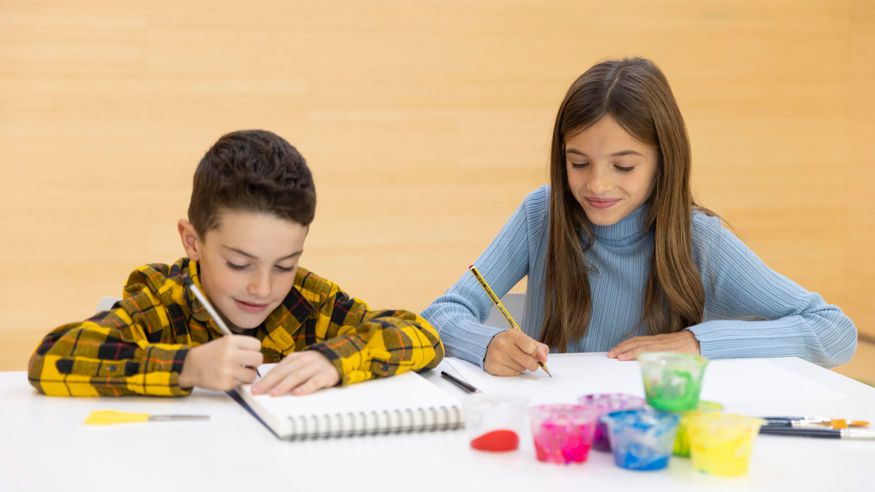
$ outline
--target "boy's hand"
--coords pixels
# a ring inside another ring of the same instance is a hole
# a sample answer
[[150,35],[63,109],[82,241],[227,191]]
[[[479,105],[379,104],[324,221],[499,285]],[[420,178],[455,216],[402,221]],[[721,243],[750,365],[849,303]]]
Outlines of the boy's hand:
[[334,366],[325,356],[318,352],[310,350],[309,351],[290,353],[265,376],[252,386],[252,394],[270,393],[273,397],[289,393],[296,395],[303,395],[312,393],[320,389],[336,385],[340,380],[340,376]]
[[488,347],[484,364],[484,368],[488,373],[499,376],[516,376],[527,370],[534,371],[538,369],[540,361],[546,363],[549,350],[548,346],[531,338],[521,331],[514,329],[509,329],[500,333],[493,338]]
[[626,340],[620,343],[608,352],[607,356],[619,360],[636,360],[639,354],[646,352],[673,352],[700,355],[700,345],[693,333],[688,330],[684,330],[675,333],[646,336],[637,336]]
[[263,356],[260,351],[261,347],[260,341],[254,337],[235,335],[227,335],[203,345],[190,349],[185,359],[182,370],[179,376],[179,385],[184,388],[196,387],[213,390],[228,391],[240,384],[252,382],[256,376],[255,368],[263,362]]

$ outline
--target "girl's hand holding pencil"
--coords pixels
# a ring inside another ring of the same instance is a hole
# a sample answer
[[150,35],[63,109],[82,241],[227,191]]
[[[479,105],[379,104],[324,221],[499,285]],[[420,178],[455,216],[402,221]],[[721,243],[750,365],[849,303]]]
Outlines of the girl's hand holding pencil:
[[536,371],[540,365],[546,363],[549,349],[547,345],[534,340],[521,331],[510,329],[495,336],[488,346],[483,368],[489,373],[498,376],[516,376],[527,370]]
[[526,370],[535,371],[539,365],[549,377],[553,377],[546,365],[547,355],[550,347],[527,336],[512,317],[498,297],[475,266],[471,264],[469,269],[489,297],[513,329],[496,335],[489,344],[484,362],[484,369],[491,374],[497,375],[516,376]]

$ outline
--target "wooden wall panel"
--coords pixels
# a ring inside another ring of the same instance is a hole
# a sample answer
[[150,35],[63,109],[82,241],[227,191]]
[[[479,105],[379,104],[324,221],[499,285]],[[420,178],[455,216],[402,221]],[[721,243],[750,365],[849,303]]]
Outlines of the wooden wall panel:
[[101,295],[116,294],[131,268],[146,261],[171,261],[182,254],[173,224],[185,213],[192,171],[201,154],[223,132],[246,127],[268,128],[285,136],[307,156],[317,180],[321,202],[303,263],[376,305],[421,309],[453,282],[488,243],[527,192],[546,181],[547,152],[553,116],[567,86],[582,71],[602,58],[635,54],[653,58],[668,75],[687,120],[694,151],[694,189],[698,200],[720,213],[769,265],[846,309],[863,332],[875,336],[875,266],[870,253],[875,233],[873,144],[875,16],[871,2],[703,2],[591,1],[373,2],[117,2],[86,0],[73,3],[1,0],[0,9],[0,229],[0,335],[0,369],[21,369],[41,335],[62,322],[87,316]]

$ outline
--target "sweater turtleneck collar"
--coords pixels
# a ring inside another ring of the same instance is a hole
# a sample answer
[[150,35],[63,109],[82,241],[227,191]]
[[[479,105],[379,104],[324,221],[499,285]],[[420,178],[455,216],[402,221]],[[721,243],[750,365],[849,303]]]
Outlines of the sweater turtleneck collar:
[[643,205],[615,224],[605,226],[593,225],[593,232],[597,240],[618,244],[628,244],[636,241],[646,234],[647,207]]

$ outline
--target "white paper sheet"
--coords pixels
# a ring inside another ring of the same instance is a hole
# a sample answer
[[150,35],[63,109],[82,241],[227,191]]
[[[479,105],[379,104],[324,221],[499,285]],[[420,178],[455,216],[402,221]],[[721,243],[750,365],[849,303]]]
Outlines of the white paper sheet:
[[[530,398],[532,404],[575,402],[578,396],[590,393],[622,392],[644,397],[642,380],[638,363],[633,361],[623,362],[608,358],[602,353],[582,354],[552,354],[547,362],[553,377],[549,377],[542,370],[526,373],[518,377],[498,377],[489,375],[473,364],[454,358],[448,358],[449,365],[465,380],[484,392],[522,395]],[[725,359],[710,361],[706,369],[701,398],[727,404],[731,403],[809,399],[842,399],[842,395],[825,386],[798,375],[766,359]]]

